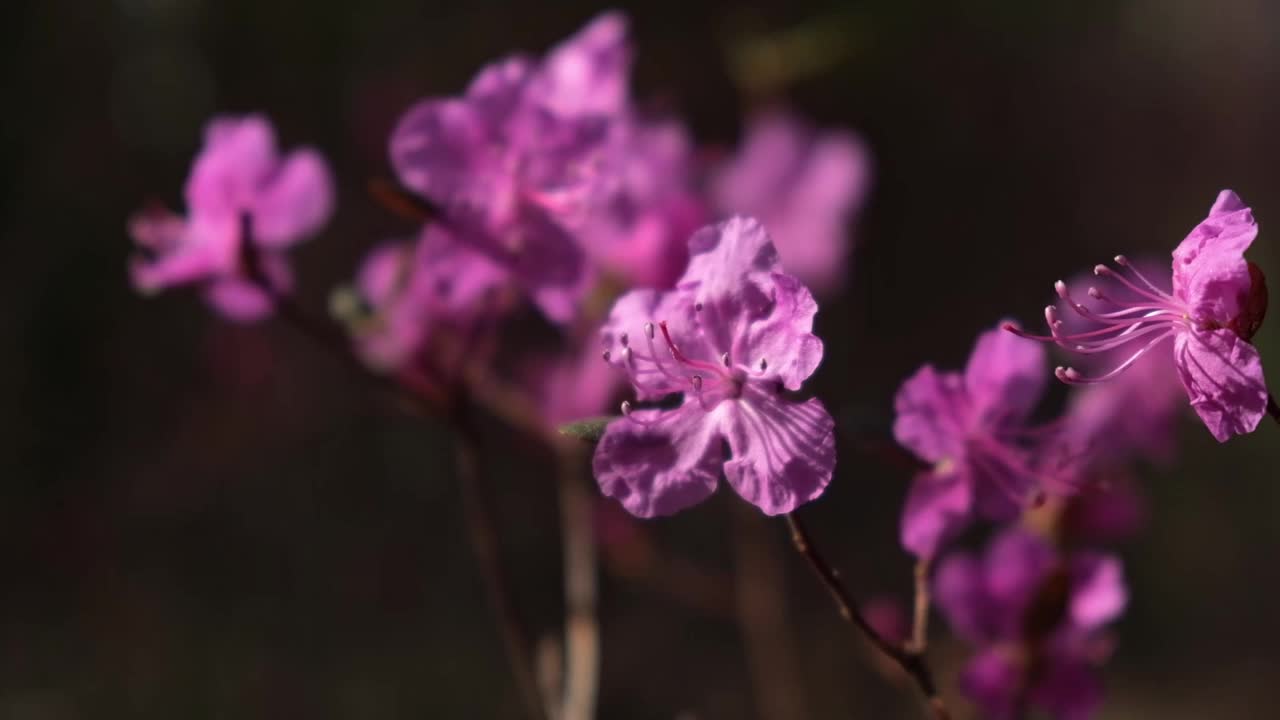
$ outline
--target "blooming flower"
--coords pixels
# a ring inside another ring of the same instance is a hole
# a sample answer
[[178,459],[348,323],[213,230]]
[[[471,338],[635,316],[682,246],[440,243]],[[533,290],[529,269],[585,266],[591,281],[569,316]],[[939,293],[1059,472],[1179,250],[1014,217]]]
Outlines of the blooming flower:
[[602,490],[636,516],[668,515],[702,501],[715,490],[722,470],[735,492],[768,514],[786,513],[821,494],[831,478],[835,462],[834,422],[819,400],[794,401],[784,391],[796,391],[822,360],[822,343],[811,331],[817,306],[809,291],[793,277],[782,272],[776,251],[763,227],[754,220],[737,217],[695,233],[689,241],[690,264],[673,291],[634,290],[618,299],[602,331],[606,361],[628,372],[640,401],[655,401],[677,394],[675,407],[636,409],[624,402],[624,417],[610,424],[596,449],[592,465]]
[[1078,460],[1057,425],[1034,427],[1027,422],[1045,386],[1045,352],[1041,346],[994,329],[980,334],[964,372],[940,372],[930,365],[923,366],[902,384],[895,398],[894,434],[898,442],[932,467],[914,479],[901,520],[901,541],[908,550],[921,557],[933,556],[941,544],[962,530],[975,513],[1003,521],[1043,498],[1046,493],[1065,494],[1073,491]]
[[934,581],[935,598],[941,611],[956,634],[977,647],[978,653],[969,661],[960,679],[962,690],[990,716],[998,720],[1019,717],[1020,704],[1036,705],[1061,720],[1083,720],[1091,716],[1101,702],[1102,687],[1094,669],[1108,649],[1102,629],[1122,613],[1128,601],[1121,562],[1113,556],[1082,552],[1061,558],[1043,538],[1017,528],[1004,531],[992,540],[983,558],[964,553],[951,554],[939,565]]
[[238,117],[224,116],[213,119],[205,129],[205,145],[195,160],[184,191],[189,215],[184,218],[164,210],[145,211],[131,218],[129,230],[140,250],[130,266],[134,287],[146,293],[177,285],[200,284],[208,300],[228,318],[247,321],[259,318],[272,311],[271,293],[288,292],[292,278],[282,251],[316,231],[327,221],[332,209],[333,188],[328,168],[318,153],[310,149],[295,150],[282,157],[277,151],[274,132],[268,120],[258,115]]
[[444,325],[457,329],[465,328],[483,314],[485,296],[509,278],[505,270],[468,245],[459,242],[442,226],[427,224],[415,243],[395,242],[379,246],[366,258],[357,276],[356,289],[360,298],[371,312],[371,317],[354,328],[357,345],[361,355],[370,366],[381,371],[398,371],[417,361],[433,331]]
[[1055,290],[1074,312],[1105,327],[1076,333],[1066,331],[1056,307],[1045,308],[1051,336],[1031,336],[1009,327],[1013,332],[1058,345],[1080,354],[1110,353],[1120,348],[1128,349],[1126,358],[1109,371],[1090,377],[1073,368],[1058,368],[1055,373],[1062,382],[1081,384],[1102,382],[1116,377],[1171,338],[1173,363],[1193,407],[1213,436],[1220,442],[1255,429],[1266,411],[1269,396],[1258,351],[1249,341],[1258,329],[1266,312],[1267,296],[1264,276],[1257,266],[1244,260],[1243,253],[1255,239],[1258,230],[1251,212],[1232,190],[1221,191],[1209,214],[1173,252],[1172,292],[1165,292],[1122,256],[1114,258],[1121,271],[1099,264],[1094,274],[1109,277],[1138,298],[1122,300],[1090,286],[1089,296],[1116,308],[1108,312],[1097,312],[1075,300],[1064,282],[1055,283]]
[[771,230],[786,270],[820,293],[838,290],[845,274],[845,262],[851,242],[851,222],[862,205],[870,184],[871,172],[868,152],[858,138],[849,132],[817,132],[793,116],[779,111],[756,116],[748,125],[743,146],[735,157],[715,174],[712,192],[715,204],[722,212],[755,215]]
[[462,241],[469,242],[512,272],[547,316],[555,322],[569,322],[590,279],[589,268],[574,233],[583,212],[583,201],[591,196],[612,125],[627,107],[625,90],[630,60],[623,17],[606,13],[549,54],[542,63],[517,55],[484,67],[462,97],[428,98],[415,105],[402,116],[390,139],[390,157],[402,184],[441,207]]

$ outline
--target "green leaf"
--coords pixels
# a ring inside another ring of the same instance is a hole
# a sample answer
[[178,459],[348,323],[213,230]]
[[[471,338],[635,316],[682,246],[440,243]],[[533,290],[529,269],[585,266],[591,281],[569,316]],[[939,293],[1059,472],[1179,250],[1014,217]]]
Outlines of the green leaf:
[[562,425],[557,429],[561,435],[578,439],[593,444],[599,441],[609,423],[619,418],[615,416],[602,416],[598,417],[585,418]]

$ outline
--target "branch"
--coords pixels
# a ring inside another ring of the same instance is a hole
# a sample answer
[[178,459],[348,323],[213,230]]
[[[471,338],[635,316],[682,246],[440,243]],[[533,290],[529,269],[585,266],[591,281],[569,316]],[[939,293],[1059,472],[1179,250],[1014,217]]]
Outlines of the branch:
[[882,654],[897,664],[916,684],[935,720],[950,720],[950,715],[939,693],[923,654],[912,649],[901,647],[887,640],[874,629],[861,613],[836,572],[816,548],[805,526],[794,513],[787,513],[786,518],[795,547],[807,561],[833,598],[842,617],[847,621]]
[[914,569],[914,596],[913,619],[909,646],[907,651],[919,655],[923,655],[927,649],[928,639],[928,619],[930,608],[931,598],[929,590],[929,578],[931,567],[930,559],[920,559]]
[[465,518],[471,541],[492,608],[496,616],[509,661],[527,717],[533,720],[545,720],[547,716],[537,684],[526,632],[517,614],[509,591],[507,575],[498,555],[498,537],[492,508],[481,486],[480,462],[483,456],[478,434],[461,410],[455,413],[458,440],[455,447],[457,466],[456,470],[462,490]]
[[1268,398],[1267,412],[1280,424],[1280,403],[1277,403],[1274,395],[1269,395]]
[[564,443],[556,445],[559,476],[559,493],[565,601],[566,606],[563,691],[559,720],[593,720],[595,713],[599,680],[600,656],[599,628],[596,611],[597,597],[597,563],[593,521],[592,498],[586,489],[579,471],[584,461],[581,451]]

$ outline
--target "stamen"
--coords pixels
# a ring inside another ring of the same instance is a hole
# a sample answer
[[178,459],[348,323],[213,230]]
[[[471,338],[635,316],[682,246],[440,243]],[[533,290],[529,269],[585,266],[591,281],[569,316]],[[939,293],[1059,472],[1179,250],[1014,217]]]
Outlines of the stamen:
[[633,363],[633,353],[632,349],[628,346],[623,349],[623,362],[629,365]]
[[630,418],[632,411],[632,404],[628,401],[623,400],[621,404],[620,409],[623,416]]
[[762,358],[759,364],[759,368],[761,372],[765,372],[768,366],[766,359]]
[[602,353],[602,358],[604,362],[610,362],[611,358],[611,354],[610,350],[606,349]]
[[727,368],[731,367],[729,353],[725,352],[721,354],[720,359],[721,363]]
[[692,386],[695,392],[701,392],[703,385],[703,380],[701,375],[694,374],[691,379]]
[[694,307],[695,312],[701,312],[703,309],[703,304],[700,302],[695,302]]
[[625,332],[620,335],[619,340],[620,343],[623,347],[627,347],[629,344],[629,335]]
[[655,338],[655,330],[653,322],[646,322],[643,327],[644,332],[647,338],[651,340]]

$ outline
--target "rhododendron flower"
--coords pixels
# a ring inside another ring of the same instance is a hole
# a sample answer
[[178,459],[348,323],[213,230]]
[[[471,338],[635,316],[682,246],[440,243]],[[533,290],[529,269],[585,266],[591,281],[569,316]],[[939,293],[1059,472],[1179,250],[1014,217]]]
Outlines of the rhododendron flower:
[[1099,264],[1094,274],[1109,277],[1138,297],[1128,300],[1113,297],[1097,287],[1089,287],[1088,295],[1113,307],[1109,312],[1096,312],[1075,299],[1064,282],[1055,283],[1056,291],[1075,313],[1104,325],[1102,329],[1074,333],[1066,331],[1056,307],[1045,308],[1051,336],[1028,336],[1083,354],[1109,353],[1127,347],[1127,357],[1108,372],[1090,376],[1072,368],[1058,368],[1056,374],[1063,382],[1085,384],[1105,381],[1116,377],[1171,338],[1173,363],[1192,405],[1213,436],[1220,442],[1255,429],[1267,409],[1269,396],[1258,351],[1249,341],[1260,326],[1266,311],[1267,297],[1264,275],[1242,255],[1258,234],[1252,213],[1232,190],[1221,191],[1209,214],[1173,252],[1172,292],[1164,291],[1120,255],[1114,258],[1121,271]]
[[601,181],[581,234],[587,252],[597,264],[635,286],[665,289],[671,286],[683,271],[687,262],[687,238],[706,222],[708,211],[693,184],[693,146],[685,128],[676,121],[653,121],[633,118],[616,126],[601,174]]
[[822,360],[823,349],[811,326],[818,308],[809,291],[795,278],[784,273],[766,230],[755,220],[737,217],[695,233],[689,242],[690,264],[673,291],[634,290],[618,299],[602,331],[606,361],[628,372],[640,401],[657,401],[676,394],[675,407],[623,408],[624,417],[610,424],[596,449],[592,467],[603,491],[636,516],[669,515],[701,501],[715,490],[722,470],[733,490],[768,514],[783,514],[820,495],[831,479],[835,461],[834,422],[819,400],[795,401],[785,391],[796,391]]
[[1016,527],[994,537],[982,558],[961,552],[944,557],[934,578],[936,603],[956,634],[977,647],[977,654],[969,660],[959,682],[964,692],[989,716],[998,720],[1020,717],[1020,701],[1036,707],[1061,720],[1084,720],[1092,715],[1102,700],[1102,688],[1095,669],[1110,650],[1103,629],[1122,613],[1128,601],[1121,562],[1113,556],[1081,552],[1062,558],[1043,538]]
[[903,383],[896,396],[894,434],[898,442],[932,467],[915,478],[904,509],[900,539],[906,548],[921,558],[933,556],[941,544],[962,530],[976,512],[996,520],[1009,520],[1020,510],[1038,502],[1046,493],[1065,494],[1073,491],[1080,460],[1057,425],[1033,427],[1028,422],[1046,383],[1044,347],[996,329],[980,334],[964,372],[941,372],[926,364]]
[[483,313],[485,296],[508,279],[507,272],[470,246],[457,241],[447,229],[431,224],[425,226],[416,242],[391,242],[375,248],[365,260],[357,276],[356,289],[371,316],[355,328],[355,339],[361,355],[370,366],[380,371],[397,371],[416,361],[433,331],[442,324],[463,329]]
[[188,213],[185,218],[164,210],[145,211],[131,218],[129,230],[140,250],[130,266],[134,287],[148,293],[176,285],[200,284],[208,300],[228,318],[247,321],[259,318],[272,311],[272,294],[289,291],[292,278],[282,252],[316,231],[328,220],[333,204],[332,180],[324,160],[313,149],[299,149],[282,156],[277,151],[274,130],[266,119],[256,114],[242,117],[223,116],[213,119],[205,129],[205,144],[195,160],[184,190]]
[[755,117],[748,125],[740,153],[718,171],[713,184],[714,202],[722,212],[755,215],[770,229],[786,270],[820,293],[838,290],[846,273],[845,263],[851,243],[852,221],[862,205],[870,185],[871,171],[868,152],[858,138],[849,132],[818,132],[788,113],[774,112]]
[[523,56],[509,57],[481,70],[462,97],[423,99],[399,120],[390,140],[390,159],[402,183],[441,208],[461,237],[510,270],[552,321],[567,322],[575,315],[577,302],[590,281],[589,267],[574,234],[600,175],[597,167],[606,149],[612,126],[626,109],[626,86],[629,61],[624,18],[606,13],[548,55],[542,63]]

